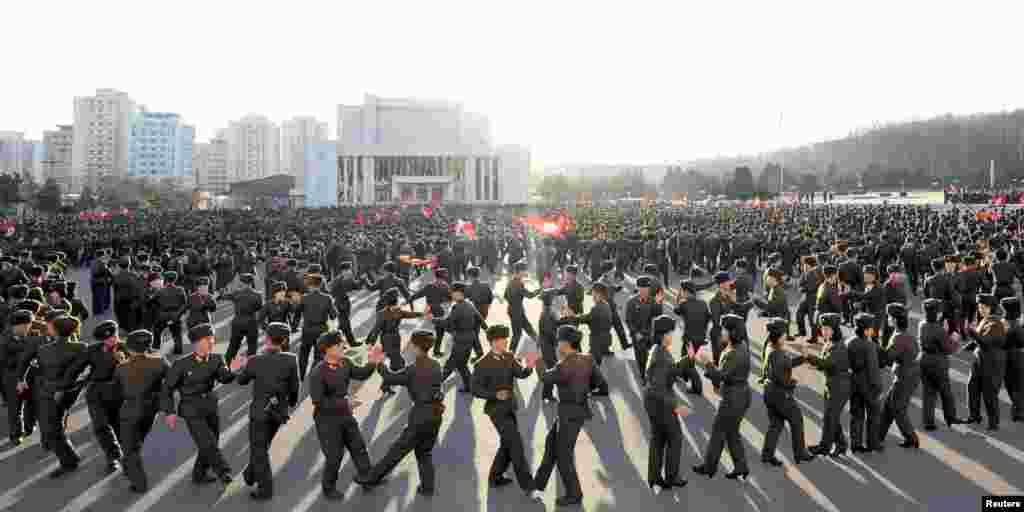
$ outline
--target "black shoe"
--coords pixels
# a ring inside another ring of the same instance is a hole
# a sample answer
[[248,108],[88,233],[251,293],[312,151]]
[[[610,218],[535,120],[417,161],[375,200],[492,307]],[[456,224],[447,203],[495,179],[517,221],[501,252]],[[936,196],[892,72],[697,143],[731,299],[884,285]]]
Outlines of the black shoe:
[[558,403],[558,399],[553,396],[544,396],[543,398],[542,396],[543,401],[550,403]]
[[72,466],[61,466],[49,474],[49,477],[53,479],[58,479],[68,475],[72,473],[78,469],[77,464]]
[[11,436],[10,438],[10,442],[12,446],[18,446],[22,444],[23,440],[22,436]]
[[233,478],[231,474],[230,470],[224,470],[218,474],[218,478],[220,482],[226,485],[233,482]]
[[778,467],[783,466],[783,462],[777,458],[773,456],[774,457],[762,457],[761,459],[762,463],[767,464]]
[[988,431],[998,431],[999,429],[999,424],[997,423],[989,423],[988,427],[987,428]]
[[349,346],[355,348],[360,347],[364,345],[364,342],[358,341],[353,341],[353,342],[349,344]]
[[843,456],[847,454],[847,448],[845,447],[837,447],[833,449],[833,451],[828,455],[833,458],[837,458]]
[[261,490],[254,490],[250,492],[250,496],[253,500],[262,501],[268,501],[272,499],[272,494],[268,492],[265,492]]
[[433,497],[435,494],[435,490],[426,488],[421,485],[417,489],[417,494],[426,497]]
[[192,479],[194,484],[198,485],[202,485],[211,483],[216,481],[218,479],[208,474],[204,474],[202,475],[194,475]]
[[135,493],[142,494],[146,492],[147,490],[144,486],[140,486],[135,484],[131,484],[130,486],[130,490]]
[[471,393],[470,389],[466,388],[460,388],[459,387],[458,392],[462,394],[467,394]]
[[108,474],[114,473],[122,469],[121,463],[117,460],[110,460],[105,467],[105,472]]
[[966,419],[964,423],[967,424],[981,424],[983,419],[979,416],[972,416],[967,419]]
[[610,392],[607,390],[602,390],[598,391],[595,391],[591,393],[592,398],[593,397],[606,397],[610,396]]
[[909,449],[915,449],[919,448],[919,443],[916,437],[905,441],[898,446]]
[[823,456],[829,454],[829,449],[820,445],[815,445],[808,448],[808,451],[812,454],[818,456]]
[[885,451],[885,444],[883,443],[879,443],[878,445],[872,448],[868,449],[871,450],[875,452],[882,453]]
[[954,418],[952,419],[947,421],[947,425],[950,427],[960,424],[967,424],[968,420],[961,418]]
[[622,345],[622,350],[628,350],[632,348],[634,346],[630,343],[628,343]]
[[925,425],[923,426],[923,430],[928,431],[935,431],[937,430],[937,426],[933,424],[928,424],[930,425]]
[[685,391],[689,394],[698,395],[702,395],[702,389],[688,389]]
[[736,471],[728,473],[724,476],[728,479],[731,479],[735,480],[739,479],[746,480],[746,477],[749,476],[749,471],[742,471],[744,472]]
[[326,500],[331,501],[337,501],[343,499],[344,495],[335,488],[323,489],[323,495]]
[[856,445],[852,447],[851,451],[854,453],[866,453],[871,451],[873,451],[863,446],[857,445]]
[[251,472],[247,466],[243,472],[243,480],[246,486],[252,487],[255,483],[254,478],[251,473]]
[[568,496],[563,496],[556,499],[556,506],[562,507],[577,506],[582,505],[582,497]]
[[712,478],[716,472],[707,470],[704,465],[697,465],[692,467],[694,474],[704,475],[708,477],[708,478]]
[[800,464],[804,462],[810,462],[814,460],[815,456],[812,454],[807,453],[809,454],[800,455],[795,457],[795,460],[796,464]]
[[500,476],[500,477],[493,479],[489,482],[490,486],[495,488],[499,488],[513,483],[513,480],[505,476]]
[[435,351],[433,353],[433,357],[437,358],[441,358],[444,357],[445,354],[443,352]]
[[686,486],[689,482],[684,478],[677,478],[670,481],[667,481],[661,484],[663,487],[668,488],[670,487],[675,488],[681,488]]
[[361,485],[364,489],[369,490],[379,486],[383,484],[383,479],[370,479],[362,476],[358,476],[353,479],[357,484]]
[[1012,421],[1017,422],[1024,422],[1024,416],[1014,416],[1012,419]]

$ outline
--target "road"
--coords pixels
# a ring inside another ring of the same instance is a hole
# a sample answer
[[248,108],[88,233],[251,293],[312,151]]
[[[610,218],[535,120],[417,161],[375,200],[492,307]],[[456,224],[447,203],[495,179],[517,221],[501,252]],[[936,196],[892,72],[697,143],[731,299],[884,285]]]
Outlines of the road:
[[[687,487],[653,496],[646,486],[648,424],[635,378],[632,351],[606,361],[603,370],[611,383],[612,396],[594,400],[595,417],[581,435],[575,454],[585,495],[585,511],[685,509],[706,511],[979,510],[981,495],[1024,494],[1024,425],[1008,422],[1008,397],[1002,392],[1004,428],[993,435],[972,425],[921,433],[922,449],[912,453],[896,447],[900,437],[894,427],[889,436],[889,451],[793,466],[787,433],[783,434],[778,454],[787,464],[779,469],[763,466],[758,459],[768,423],[759,385],[751,378],[755,399],[741,430],[753,474],[745,484],[727,480],[720,476],[733,466],[727,453],[718,476],[711,480],[693,475],[689,468],[698,462],[706,444],[718,398],[707,384],[703,396],[683,395],[694,413],[684,420],[683,474],[691,481]],[[289,423],[278,434],[271,450],[276,496],[269,504],[253,504],[240,480],[226,487],[215,484],[196,488],[189,477],[196,451],[184,427],[171,431],[160,421],[146,442],[143,456],[152,487],[144,496],[131,493],[122,475],[103,476],[104,459],[94,441],[83,402],[73,408],[68,432],[84,462],[81,470],[58,482],[46,477],[58,464],[38,446],[38,433],[21,446],[0,445],[0,510],[61,512],[223,510],[317,510],[327,508],[319,490],[323,459],[311,417],[311,403],[305,398]],[[496,490],[487,489],[487,473],[498,443],[494,428],[482,412],[482,402],[457,393],[456,375],[445,385],[447,412],[433,457],[438,468],[438,496],[431,499],[417,497],[418,475],[412,455],[400,464],[386,485],[368,493],[350,482],[355,470],[345,457],[339,487],[346,497],[338,506],[377,511],[414,510],[476,511],[553,509],[561,488],[556,472],[541,504],[528,502],[515,485]],[[409,400],[404,394],[381,400],[378,375],[353,389],[354,396],[368,402],[356,412],[373,461],[379,460],[403,427]],[[229,384],[218,389],[222,420],[221,448],[232,467],[239,473],[248,460],[248,417],[249,389]],[[535,376],[518,382],[524,405],[519,416],[532,467],[539,463],[548,426],[554,419],[554,407],[542,403]],[[803,367],[797,371],[799,402],[804,412],[808,444],[816,443],[821,433],[824,377]],[[355,297],[353,321],[358,337],[365,336],[372,326],[375,298],[363,291]],[[951,366],[960,414],[966,416],[965,392],[970,363],[958,356]],[[228,304],[215,314],[219,353],[225,351],[231,308]],[[759,354],[765,323],[751,314],[750,329],[754,354]],[[504,303],[491,308],[491,324],[508,321]],[[915,425],[920,426],[920,399],[915,397],[911,414]],[[539,317],[540,301],[529,301],[529,318]],[[503,277],[496,282],[496,295],[500,297],[506,282]],[[96,320],[89,320],[82,332],[89,334]],[[533,350],[531,340],[520,350]],[[85,284],[81,296],[91,296]]]

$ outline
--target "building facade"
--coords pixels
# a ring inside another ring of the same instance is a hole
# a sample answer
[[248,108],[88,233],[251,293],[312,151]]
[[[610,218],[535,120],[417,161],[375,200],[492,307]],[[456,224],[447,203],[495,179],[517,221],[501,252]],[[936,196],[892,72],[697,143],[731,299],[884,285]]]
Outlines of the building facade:
[[73,177],[70,193],[80,193],[83,186],[87,184],[95,191],[100,179],[107,176],[119,178],[128,173],[130,132],[136,108],[135,101],[125,93],[112,89],[99,89],[94,96],[78,97],[74,98],[74,140],[72,152],[73,163],[72,170]]
[[527,202],[527,180],[529,168],[529,153],[525,149],[512,146],[495,148],[491,142],[489,122],[486,117],[464,111],[460,104],[399,99],[387,99],[366,95],[363,106],[340,105],[338,111],[338,204],[458,202],[477,204],[523,204]]
[[227,193],[230,182],[228,176],[229,145],[225,139],[215,138],[208,143],[195,144],[194,172],[196,179],[196,185],[199,190],[219,195]]
[[281,161],[280,144],[280,128],[264,116],[256,115],[248,115],[237,121],[231,123],[229,127],[220,131],[217,137],[228,142],[228,183],[259,179],[279,174]]
[[24,159],[24,148],[25,142],[23,132],[7,131],[0,131],[0,174],[21,175],[23,171]]
[[81,191],[82,185],[82,180],[80,176],[76,177],[72,171],[73,165],[73,157],[74,131],[72,125],[58,125],[56,130],[44,131],[42,145],[44,149],[44,155],[41,162],[43,182],[52,178],[58,183],[63,193],[70,193],[75,190]]
[[306,145],[304,167],[305,171],[304,175],[305,183],[304,205],[311,208],[332,207],[338,205],[338,157],[337,144],[333,142],[323,142]]
[[194,182],[192,165],[194,138],[194,128],[183,123],[180,116],[174,113],[150,112],[142,106],[134,119],[130,130],[129,161],[127,176],[137,178],[160,179],[171,178],[183,186],[192,186]]
[[306,193],[305,187],[307,170],[306,166],[307,160],[307,146],[314,144],[319,144],[326,141],[328,137],[327,130],[327,124],[312,117],[296,117],[282,123],[282,173],[291,175],[295,177],[296,189],[292,194],[297,195],[302,195]]

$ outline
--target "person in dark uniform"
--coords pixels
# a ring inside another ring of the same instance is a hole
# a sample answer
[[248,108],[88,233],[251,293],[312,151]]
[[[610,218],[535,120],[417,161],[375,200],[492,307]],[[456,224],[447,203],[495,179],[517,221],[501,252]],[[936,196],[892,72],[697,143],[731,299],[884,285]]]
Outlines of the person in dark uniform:
[[[449,302],[451,294],[448,283],[449,279],[448,269],[444,268],[439,268],[434,272],[435,276],[434,281],[424,286],[415,292],[409,300],[410,307],[414,307],[414,302],[420,298],[426,298],[427,307],[433,316],[442,317],[444,314],[445,305]],[[435,334],[437,342],[434,348],[434,356],[438,358],[443,357],[443,344],[445,332],[445,328],[438,323],[435,327]]]
[[748,382],[751,366],[744,319],[736,315],[728,314],[722,317],[721,337],[717,342],[725,346],[720,355],[720,362],[716,365],[713,360],[714,356],[708,357],[705,351],[698,355],[698,362],[705,367],[705,374],[720,390],[721,400],[717,409],[703,463],[692,468],[695,473],[711,477],[716,474],[722,451],[727,445],[734,464],[734,470],[725,476],[730,479],[745,479],[749,474],[743,442],[739,429],[752,400],[752,393]]
[[156,291],[154,300],[156,305],[155,321],[152,331],[154,335],[154,350],[158,350],[165,327],[169,330],[174,341],[173,354],[179,354],[183,352],[182,340],[181,318],[188,308],[189,301],[184,289],[175,285],[177,278],[177,273],[172,271],[162,273],[162,278],[165,283],[164,287]]
[[[375,324],[366,338],[366,343],[373,345],[380,338],[382,349],[387,356],[388,362],[392,371],[399,371],[404,365],[401,347],[400,325],[403,320],[423,317],[423,313],[402,310],[398,302],[399,291],[395,288],[382,293],[378,306]],[[381,392],[389,396],[395,393],[391,387],[382,381]]]
[[654,305],[656,299],[651,296],[654,285],[653,277],[641,276],[636,281],[638,292],[626,302],[626,322],[630,331],[630,337],[632,341],[638,369],[638,376],[642,384],[646,385],[646,371],[648,354],[651,347],[651,327],[653,319],[657,316]]
[[90,370],[86,395],[86,401],[93,431],[97,441],[107,458],[106,470],[111,473],[120,469],[120,461],[123,455],[120,443],[120,412],[122,400],[118,393],[114,379],[116,368],[127,361],[129,354],[118,334],[119,328],[115,321],[107,320],[94,327],[93,338],[97,341],[80,353],[64,375],[64,389],[70,389],[86,369]]
[[826,389],[822,437],[818,444],[810,448],[810,452],[815,455],[828,455],[835,457],[844,455],[849,447],[842,428],[841,415],[849,400],[851,392],[851,375],[847,347],[842,335],[841,327],[843,320],[841,312],[826,312],[818,316],[819,331],[826,342],[820,356],[810,352],[810,347],[804,346],[804,357],[808,363],[822,372],[826,378]]
[[524,332],[533,339],[537,340],[537,335],[533,327],[527,318],[523,301],[527,298],[535,298],[542,290],[531,291],[527,290],[524,283],[527,278],[528,270],[528,264],[524,261],[518,261],[513,264],[513,275],[505,290],[504,297],[511,326],[512,336],[510,349],[514,354],[517,350],[519,341]]
[[322,483],[323,495],[329,500],[337,500],[344,497],[336,488],[338,475],[346,449],[352,459],[359,475],[366,475],[371,469],[369,454],[358,424],[352,411],[362,403],[349,395],[349,384],[351,379],[364,381],[374,374],[377,364],[357,365],[343,354],[348,348],[337,331],[322,334],[318,342],[318,350],[323,354],[322,361],[310,371],[307,384],[313,408],[313,416],[321,448],[326,460],[323,472]]
[[995,257],[996,261],[991,265],[991,280],[994,284],[992,290],[992,294],[998,299],[1002,299],[1008,297],[1015,297],[1016,293],[1013,287],[1014,281],[1018,279],[1017,268],[1013,263],[1009,262],[1009,255],[1005,249],[1001,248],[995,251]]
[[253,289],[256,280],[252,274],[242,274],[238,278],[242,285],[239,290],[220,296],[217,300],[226,300],[233,303],[235,311],[231,324],[231,329],[229,343],[225,356],[225,363],[229,366],[241,347],[241,343],[244,337],[247,347],[247,356],[256,355],[258,340],[259,314],[263,307],[263,297]]
[[546,488],[552,471],[557,467],[566,494],[556,500],[557,506],[570,506],[582,504],[583,496],[575,463],[574,451],[579,434],[585,422],[593,416],[588,400],[591,390],[605,388],[605,379],[591,357],[580,353],[582,334],[572,325],[562,325],[557,330],[558,350],[562,360],[550,370],[540,360],[537,367],[543,383],[550,383],[558,386],[558,417],[546,437],[543,457],[534,479],[537,490],[542,491]]
[[[570,323],[571,319],[564,319],[560,318],[555,299],[560,295],[560,290],[551,288],[543,291],[541,295],[543,306],[543,310],[539,319],[539,336],[537,344],[540,349],[546,367],[552,368],[558,363],[558,354],[557,329],[562,325]],[[546,402],[555,402],[556,400],[553,394],[554,383],[544,382],[542,386],[542,399]]]
[[918,336],[922,354],[920,362],[922,387],[922,425],[927,432],[936,430],[935,414],[936,398],[941,399],[944,415],[947,425],[951,426],[964,422],[956,415],[956,406],[949,377],[949,353],[946,346],[947,331],[939,320],[939,314],[942,310],[942,300],[930,298],[923,301],[924,319],[918,325]]
[[199,277],[196,282],[196,289],[189,297],[187,309],[188,313],[186,324],[189,330],[196,325],[213,322],[213,313],[217,311],[217,306],[216,302],[209,292],[210,279],[206,277]]
[[453,283],[450,289],[453,303],[446,317],[442,318],[433,318],[431,309],[427,310],[425,317],[444,329],[451,332],[453,336],[453,350],[444,367],[442,382],[448,378],[453,371],[457,371],[462,379],[463,385],[459,392],[469,393],[471,384],[471,374],[468,368],[468,360],[475,344],[474,342],[479,336],[479,329],[486,329],[487,325],[474,305],[465,299],[466,283]]
[[789,423],[794,461],[798,464],[812,460],[814,456],[808,452],[805,441],[802,412],[795,398],[794,393],[797,383],[792,374],[792,370],[804,363],[804,356],[792,356],[783,348],[782,341],[788,331],[788,323],[785,319],[776,317],[769,320],[766,326],[768,334],[766,358],[764,375],[766,383],[763,397],[768,414],[770,424],[765,436],[761,454],[761,461],[772,466],[784,465],[775,455],[779,438],[785,424]]
[[[818,271],[818,262],[815,256],[803,256],[801,264],[803,273],[799,281],[799,287],[802,297],[796,312],[797,332],[797,337],[806,337],[810,331],[811,343],[817,338],[816,333],[814,316],[818,289],[824,280],[824,276]],[[808,324],[811,329],[807,331]]]
[[[60,316],[52,320],[55,337],[44,344],[28,346],[19,364],[18,375],[25,375],[30,365],[38,365],[38,377],[35,384],[38,387],[34,391],[37,402],[40,429],[46,445],[59,459],[60,467],[50,474],[51,478],[60,478],[78,469],[80,458],[66,435],[66,418],[80,391],[77,383],[66,384],[65,375],[74,361],[86,350],[86,346],[77,340],[77,336],[80,323],[77,319],[67,316]],[[30,387],[25,381],[18,384],[17,392],[23,392]]]
[[[680,285],[677,304],[673,312],[683,320],[683,350],[687,353],[695,353],[707,343],[707,334],[711,319],[711,314],[708,304],[697,297],[698,288],[691,280],[683,280]],[[684,370],[683,380],[688,383],[688,393],[702,395],[702,380],[695,367],[689,367]]]
[[[226,366],[222,355],[212,353],[215,337],[213,326],[209,324],[200,324],[189,330],[189,336],[194,352],[175,361],[165,379],[162,391],[161,407],[168,427],[173,430],[179,416],[184,418],[190,434],[197,448],[198,454],[193,466],[192,477],[194,484],[204,484],[219,479],[226,484],[232,481],[231,470],[219,448],[220,422],[217,395],[213,392],[216,384],[227,384],[235,380],[237,370],[241,368],[242,359],[234,360],[231,370]],[[175,408],[175,393],[180,394],[180,400]],[[213,477],[208,473],[211,469],[217,476]]]
[[424,496],[433,496],[436,491],[434,466],[432,454],[442,422],[445,408],[441,388],[443,380],[441,366],[428,356],[435,341],[433,331],[417,330],[411,334],[410,345],[415,355],[415,361],[398,371],[391,371],[388,366],[380,364],[385,358],[382,348],[374,347],[368,357],[368,361],[379,365],[381,375],[389,386],[404,386],[408,391],[413,404],[406,427],[381,460],[364,476],[357,477],[355,481],[368,489],[381,485],[384,479],[409,452],[415,452],[420,481],[417,493]]
[[242,360],[243,367],[236,380],[237,384],[244,386],[253,383],[252,399],[249,411],[250,462],[243,472],[243,480],[248,486],[258,485],[258,489],[250,493],[251,498],[262,501],[270,500],[273,495],[273,484],[269,453],[270,446],[278,430],[288,421],[291,409],[297,405],[300,385],[298,362],[296,356],[283,350],[291,335],[290,326],[282,323],[272,323],[266,328],[267,340],[263,353]]
[[532,472],[526,459],[523,441],[518,427],[516,415],[520,398],[516,392],[515,380],[529,377],[537,359],[537,353],[532,353],[518,360],[508,349],[510,330],[506,325],[493,325],[486,330],[491,350],[474,369],[472,389],[475,396],[485,400],[484,412],[488,415],[498,434],[500,445],[491,465],[488,480],[491,487],[501,487],[513,482],[504,475],[510,464],[514,468],[521,490],[539,501],[542,495],[534,489]]
[[919,448],[919,441],[909,417],[908,410],[911,397],[920,383],[921,373],[919,362],[919,348],[916,340],[906,332],[908,328],[908,317],[906,309],[901,303],[887,304],[886,311],[893,329],[893,333],[880,357],[880,365],[884,367],[893,366],[894,379],[883,400],[883,406],[877,438],[878,444],[877,451],[883,451],[885,438],[894,420],[904,438],[900,446],[906,448]]
[[568,307],[574,314],[579,315],[583,314],[584,290],[577,280],[578,268],[576,265],[568,265],[565,270],[564,275],[565,281],[562,285],[561,290],[562,295],[566,297],[566,302]]
[[139,325],[139,319],[138,305],[143,300],[144,292],[144,286],[139,276],[131,270],[131,261],[126,257],[120,260],[118,264],[118,271],[113,280],[114,313],[120,327],[128,331],[134,331]]
[[289,323],[291,309],[286,297],[287,285],[283,282],[278,281],[270,285],[270,300],[264,304],[259,316],[261,325],[264,330],[271,323]]
[[[567,311],[575,324],[586,324],[589,328],[590,333],[589,340],[589,350],[596,366],[600,367],[605,357],[611,355],[611,339],[612,319],[611,308],[608,302],[608,287],[603,283],[599,282],[594,284],[591,290],[594,300],[591,311],[586,314],[577,316],[572,309],[567,307]],[[610,390],[606,387],[593,390],[593,396],[608,396]]]
[[722,346],[721,344],[722,318],[731,311],[736,303],[736,290],[733,276],[727,272],[719,272],[713,277],[718,289],[708,303],[711,314],[711,326],[708,337],[713,355],[717,362],[720,358]]
[[381,268],[384,274],[371,285],[370,291],[384,292],[393,288],[397,289],[399,293],[409,305],[410,309],[413,307],[411,303],[411,295],[408,289],[406,282],[394,274],[397,272],[397,265],[393,262],[387,262]]
[[878,335],[878,318],[870,313],[860,313],[854,316],[855,336],[846,342],[850,369],[852,373],[850,403],[850,440],[851,448],[854,453],[862,453],[876,450],[879,442],[877,435],[881,416],[881,405],[878,398],[882,390],[879,361],[879,346],[875,340]]
[[1004,318],[1009,326],[1004,347],[1007,355],[1005,378],[1005,386],[1012,402],[1011,411],[1011,417],[1013,421],[1018,422],[1024,421],[1024,328],[1020,322],[1021,310],[1020,301],[1015,297],[1005,297],[1000,302],[1005,314]]
[[362,345],[355,337],[352,329],[350,316],[352,307],[350,293],[372,286],[365,278],[356,279],[353,274],[351,262],[345,261],[340,264],[339,269],[341,274],[339,278],[333,280],[330,284],[330,294],[333,298],[338,312],[339,330],[346,338],[349,346],[358,347]]
[[1000,409],[998,395],[1005,375],[1006,359],[1005,342],[1007,330],[1002,318],[994,313],[998,304],[994,295],[980,293],[977,297],[977,328],[967,328],[967,336],[973,340],[963,349],[974,352],[976,360],[972,366],[968,389],[970,416],[968,423],[981,423],[981,407],[983,400],[988,418],[988,430],[998,430],[1000,421]]
[[[31,336],[29,331],[33,321],[32,311],[18,310],[11,313],[9,321],[11,328],[0,337],[0,368],[3,368],[3,391],[7,398],[7,413],[11,445],[16,446],[20,445],[24,438],[32,434],[36,425],[37,409],[34,395],[35,389],[23,387],[19,393],[19,383],[23,381],[31,382],[25,373],[19,373],[20,362],[27,354],[36,353],[40,345],[47,343],[47,338],[40,336]],[[22,372],[28,372],[29,368],[23,368]]]
[[[480,281],[480,267],[470,266],[467,271],[467,274],[471,280],[467,287],[466,296],[477,308],[485,322],[488,318],[489,310],[494,301],[493,291],[490,284]],[[477,342],[474,346],[474,350],[477,360],[484,355],[482,346],[477,337]]]
[[302,324],[301,345],[298,357],[299,357],[300,380],[305,378],[310,352],[313,351],[314,364],[318,363],[322,356],[321,352],[313,350],[321,334],[328,331],[328,322],[337,319],[338,313],[332,297],[321,290],[323,279],[320,274],[309,274],[304,277],[308,292],[301,298],[302,314]]
[[141,493],[148,491],[148,479],[143,467],[141,452],[146,438],[151,430],[160,407],[160,393],[164,378],[170,369],[167,363],[158,353],[149,352],[153,337],[151,332],[144,330],[137,330],[128,334],[126,348],[130,354],[127,360],[115,370],[114,377],[116,388],[123,401],[119,415],[121,443],[124,452],[122,463],[124,476],[130,481],[132,492]]
[[668,316],[662,315],[653,320],[653,340],[657,343],[653,350],[647,371],[648,381],[644,394],[644,405],[651,425],[648,465],[648,485],[657,492],[662,488],[668,489],[684,487],[688,482],[680,476],[680,458],[682,450],[683,435],[678,418],[687,416],[690,412],[677,395],[674,388],[676,381],[682,378],[687,371],[694,368],[694,361],[685,354],[677,361],[673,360],[672,352],[673,336],[676,326],[675,320]]
[[619,313],[619,309],[615,298],[617,294],[623,291],[622,279],[617,277],[613,260],[607,260],[604,266],[605,271],[602,275],[598,282],[604,283],[608,290],[608,302],[612,316],[612,325],[618,338],[621,350],[629,350],[632,346]]
[[941,260],[933,261],[932,267],[936,273],[925,280],[924,291],[926,298],[935,298],[942,301],[942,315],[949,333],[955,332],[962,333],[960,309],[961,301],[956,284],[956,267],[959,262],[959,257],[955,255],[947,255]]
[[291,330],[296,332],[299,328],[299,322],[302,309],[301,300],[306,288],[303,278],[303,274],[298,270],[298,261],[294,258],[286,260],[286,269],[282,277],[282,281],[286,283],[288,300],[291,306],[292,313],[291,320]]

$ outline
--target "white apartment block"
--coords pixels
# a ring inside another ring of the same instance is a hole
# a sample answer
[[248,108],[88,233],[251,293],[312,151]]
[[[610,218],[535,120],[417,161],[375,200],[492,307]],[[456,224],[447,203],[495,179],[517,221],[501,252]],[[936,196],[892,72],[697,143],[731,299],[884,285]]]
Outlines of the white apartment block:
[[7,131],[0,131],[0,174],[4,174],[21,175],[23,171],[24,161],[23,157],[25,141],[23,132]]
[[197,188],[202,191],[218,194],[227,193],[229,183],[228,174],[228,167],[229,145],[225,139],[214,138],[208,143],[199,143],[195,145],[193,164]]
[[259,179],[280,173],[281,154],[280,147],[280,128],[264,116],[250,114],[237,121],[231,123],[229,127],[220,131],[217,137],[226,141],[228,150],[228,183]]
[[[58,125],[57,130],[43,131],[43,145],[45,153],[41,162],[43,182],[51,178],[57,181],[64,193],[74,190],[74,177],[72,172],[73,158],[74,131],[72,125]],[[81,182],[77,185],[81,188]]]
[[296,185],[293,195],[305,195],[304,187],[306,179],[306,147],[310,145],[325,142],[327,138],[327,123],[321,122],[312,117],[294,117],[293,119],[285,121],[282,126],[282,173],[294,176]]
[[95,96],[79,97],[74,98],[74,140],[72,152],[73,161],[70,193],[80,193],[83,186],[88,184],[94,191],[102,178],[108,176],[120,178],[127,173],[129,165],[129,138],[131,125],[136,111],[136,102],[125,93],[112,89],[97,89]]

